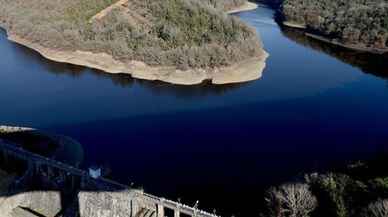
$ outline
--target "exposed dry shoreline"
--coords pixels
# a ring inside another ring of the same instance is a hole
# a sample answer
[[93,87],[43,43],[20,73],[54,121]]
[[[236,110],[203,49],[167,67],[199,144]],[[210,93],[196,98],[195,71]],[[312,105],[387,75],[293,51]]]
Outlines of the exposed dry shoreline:
[[254,10],[258,8],[258,5],[255,3],[253,3],[248,1],[243,5],[228,11],[227,13],[231,14],[240,12]]
[[306,25],[293,22],[289,21],[284,21],[282,24],[285,26],[292,28],[302,29],[306,29]]
[[[111,55],[104,53],[96,53],[84,51],[63,51],[55,49],[51,49],[29,41],[21,37],[6,29],[9,40],[27,47],[36,51],[46,58],[53,61],[72,64],[96,69],[115,74],[130,74],[133,78],[149,80],[155,80],[182,85],[193,85],[202,83],[203,81],[210,80],[214,84],[222,84],[246,82],[258,79],[262,76],[262,72],[266,66],[265,61],[269,55],[264,51],[258,56],[240,62],[227,67],[222,67],[210,69],[189,69],[184,71],[168,66],[160,66],[156,67],[147,65],[143,62],[137,61],[124,62],[114,59]],[[250,10],[257,8],[256,4],[248,2],[247,4],[227,13],[233,13]]]
[[332,44],[338,46],[353,50],[358,51],[367,52],[375,54],[383,54],[388,53],[388,49],[382,49],[366,47],[360,45],[354,44],[344,44],[337,40],[333,40],[322,36],[309,33],[305,33],[305,35],[312,38],[323,42]]
[[[320,41],[334,45],[352,50],[364,52],[367,52],[375,54],[383,54],[388,53],[388,49],[384,49],[372,48],[363,46],[356,44],[346,44],[342,43],[338,40],[327,38],[323,36],[315,34],[310,33],[306,31],[304,34],[309,37]],[[297,29],[306,30],[307,28],[304,24],[300,24],[289,21],[284,21],[282,24],[287,27]]]

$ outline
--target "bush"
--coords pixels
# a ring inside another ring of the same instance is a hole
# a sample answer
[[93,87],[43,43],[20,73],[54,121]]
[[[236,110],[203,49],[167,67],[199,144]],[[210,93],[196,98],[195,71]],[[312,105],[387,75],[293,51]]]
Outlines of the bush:
[[290,184],[286,184],[279,187],[270,189],[267,193],[266,202],[267,202],[268,214],[269,216],[278,217],[309,217],[311,213],[317,206],[317,200],[315,196],[310,192],[308,184],[295,183]]
[[318,197],[320,204],[319,211],[324,213],[328,216],[337,217],[344,217],[353,216],[360,213],[362,207],[368,204],[370,200],[373,196],[369,193],[369,186],[360,181],[352,179],[349,175],[330,173],[328,174],[319,175],[317,174],[313,174],[307,177],[308,182],[312,187],[313,192]]

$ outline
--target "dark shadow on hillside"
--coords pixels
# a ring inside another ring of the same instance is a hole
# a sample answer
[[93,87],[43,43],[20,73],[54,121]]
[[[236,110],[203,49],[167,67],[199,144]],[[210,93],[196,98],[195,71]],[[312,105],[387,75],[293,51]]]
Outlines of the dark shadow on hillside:
[[283,35],[295,42],[302,45],[324,53],[329,55],[345,63],[353,66],[358,68],[367,74],[371,74],[378,77],[386,79],[388,78],[388,55],[381,55],[368,53],[366,52],[356,51],[341,47],[314,39],[310,37],[306,36],[304,31],[282,26],[281,28]]

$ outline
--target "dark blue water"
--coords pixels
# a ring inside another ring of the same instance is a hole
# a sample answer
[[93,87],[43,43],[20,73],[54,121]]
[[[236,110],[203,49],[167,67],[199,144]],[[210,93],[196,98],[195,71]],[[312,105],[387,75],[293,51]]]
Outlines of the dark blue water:
[[207,84],[190,87],[184,87],[154,82],[134,80],[127,76],[114,76],[88,69],[47,61],[34,52],[7,41],[4,32],[0,37],[0,123],[36,127],[71,136],[82,143],[85,154],[85,166],[96,163],[111,168],[113,177],[124,183],[134,182],[138,186],[142,186],[149,192],[175,199],[179,197],[182,201],[190,204],[199,199],[201,207],[228,216],[258,216],[264,188],[292,179],[299,174],[321,169],[356,159],[368,159],[388,146],[388,85],[385,79],[388,59],[343,50],[308,39],[298,32],[280,29],[273,20],[273,10],[262,7],[255,11],[238,14],[244,21],[257,28],[270,55],[262,79],[240,85],[214,86]]

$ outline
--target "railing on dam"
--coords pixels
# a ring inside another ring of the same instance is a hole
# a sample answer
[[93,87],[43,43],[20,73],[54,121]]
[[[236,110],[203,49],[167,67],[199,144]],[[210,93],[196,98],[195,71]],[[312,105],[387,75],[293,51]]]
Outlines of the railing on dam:
[[158,211],[161,212],[158,216],[160,217],[164,217],[164,208],[166,208],[170,209],[174,211],[174,215],[175,217],[179,217],[181,212],[182,213],[189,216],[196,217],[220,217],[220,216],[201,210],[197,208],[186,205],[181,203],[151,195],[151,194],[144,193],[142,194],[145,198],[145,199],[153,201],[153,202],[159,206]]
[[63,172],[68,175],[80,177],[78,178],[83,179],[87,179],[91,181],[104,183],[105,185],[109,187],[113,190],[128,189],[128,186],[119,183],[102,177],[95,179],[90,177],[88,173],[85,171],[67,164],[45,157],[28,151],[19,146],[7,143],[4,140],[0,139],[0,149],[8,155],[13,156],[17,158],[25,161],[29,164],[33,164],[39,167],[46,166],[50,168],[59,170]]

